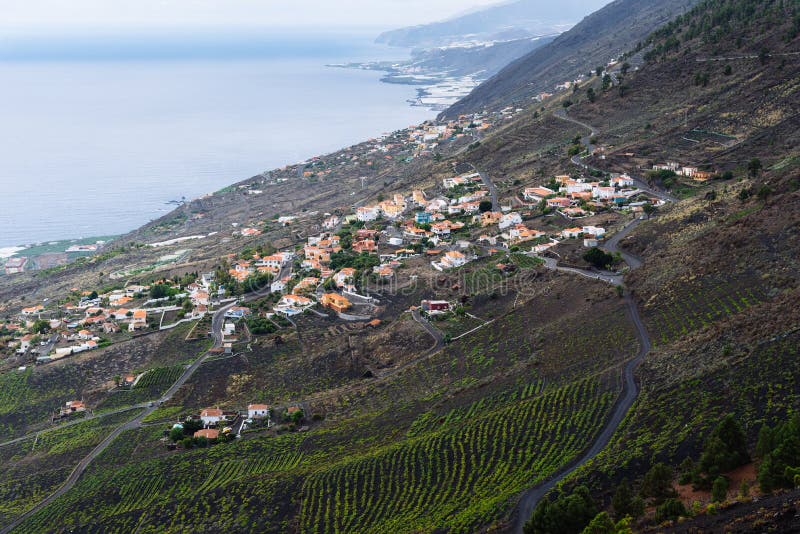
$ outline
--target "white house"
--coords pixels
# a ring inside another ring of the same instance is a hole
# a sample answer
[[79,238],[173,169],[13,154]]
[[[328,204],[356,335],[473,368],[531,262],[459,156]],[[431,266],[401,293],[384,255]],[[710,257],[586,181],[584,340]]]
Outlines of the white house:
[[540,202],[547,197],[555,194],[556,192],[546,187],[534,187],[532,188],[526,188],[523,193],[523,197],[527,200],[533,202]]
[[248,418],[252,419],[268,417],[270,409],[268,405],[264,404],[249,404],[248,407]]
[[326,219],[323,223],[323,228],[327,230],[331,230],[337,227],[340,222],[340,218],[336,215],[332,215]]
[[282,292],[286,289],[288,280],[289,279],[285,278],[281,280],[276,280],[271,283],[270,291],[274,293],[278,293]]
[[590,235],[599,238],[604,236],[606,232],[605,228],[593,226],[584,226],[582,229],[582,233]]
[[629,187],[634,185],[634,181],[628,174],[623,174],[617,177],[616,177],[611,180],[611,185],[622,188],[623,187]]
[[583,192],[588,191],[592,191],[596,184],[590,183],[585,182],[581,180],[575,181],[570,180],[566,184],[564,188],[565,192],[568,194]]
[[511,212],[506,214],[505,214],[500,218],[499,225],[499,229],[504,230],[502,229],[508,228],[517,224],[521,224],[522,222],[521,216],[515,212]]
[[594,187],[592,190],[592,194],[593,198],[597,198],[603,200],[609,200],[613,198],[616,194],[616,189],[613,187]]
[[201,411],[200,416],[204,426],[209,426],[217,424],[224,419],[223,411],[218,408],[206,408]]
[[437,213],[442,211],[448,207],[448,202],[443,199],[434,199],[427,203],[426,207],[426,211],[432,213]]
[[380,214],[380,208],[375,206],[369,206],[367,207],[361,207],[357,208],[356,213],[357,219],[362,222],[367,222],[377,220]]
[[456,268],[465,265],[468,261],[465,255],[458,251],[447,251],[444,256],[440,263],[442,268],[447,269]]

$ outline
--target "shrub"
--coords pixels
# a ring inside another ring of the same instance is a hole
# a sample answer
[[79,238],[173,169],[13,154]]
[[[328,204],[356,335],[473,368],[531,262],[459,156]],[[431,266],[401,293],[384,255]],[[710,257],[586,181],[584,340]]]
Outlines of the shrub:
[[610,517],[607,512],[601,512],[596,516],[595,516],[587,526],[583,529],[582,534],[616,534],[616,526]]
[[653,498],[657,504],[665,501],[664,500],[674,496],[674,491],[672,488],[672,478],[673,474],[672,469],[663,463],[656,463],[645,475],[642,484],[642,494],[646,497]]
[[595,267],[599,269],[605,268],[613,264],[614,258],[611,254],[607,253],[596,247],[593,247],[583,254],[583,259]]
[[644,502],[640,497],[635,496],[631,486],[627,479],[624,479],[617,488],[612,500],[612,508],[617,519],[621,519],[627,516],[634,518],[638,518],[644,514]]
[[718,502],[722,502],[726,500],[729,487],[729,481],[727,477],[723,476],[718,476],[714,481],[712,487],[712,497],[713,501]]
[[687,516],[687,512],[682,502],[675,498],[669,498],[656,508],[655,520],[660,523],[669,520],[674,520],[682,516]]
[[598,514],[597,508],[586,486],[577,486],[571,494],[560,494],[554,501],[544,500],[538,504],[531,517],[524,527],[523,534],[538,534],[573,533],[577,534],[583,531]]

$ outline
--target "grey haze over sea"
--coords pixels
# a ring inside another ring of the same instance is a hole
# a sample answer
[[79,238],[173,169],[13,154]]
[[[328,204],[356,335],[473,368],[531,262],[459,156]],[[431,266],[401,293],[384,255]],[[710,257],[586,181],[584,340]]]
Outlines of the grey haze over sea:
[[171,210],[167,200],[196,197],[267,170],[307,159],[432,117],[434,113],[407,105],[416,92],[412,87],[379,83],[380,73],[328,67],[324,64],[379,59],[404,59],[408,52],[372,45],[374,33],[344,34],[283,31],[211,31],[192,34],[162,31],[150,34],[28,37],[5,35],[0,42],[0,247],[127,232]]

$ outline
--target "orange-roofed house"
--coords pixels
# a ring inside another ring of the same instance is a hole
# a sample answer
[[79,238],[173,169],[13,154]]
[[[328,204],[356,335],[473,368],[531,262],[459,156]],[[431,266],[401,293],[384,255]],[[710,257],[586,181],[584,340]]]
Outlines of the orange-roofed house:
[[366,252],[371,253],[376,251],[377,249],[375,241],[371,239],[363,239],[365,240],[358,241],[352,244],[352,250],[359,253]]
[[547,197],[555,194],[555,191],[545,187],[535,187],[531,188],[525,188],[523,195],[526,200],[533,202],[539,202]]
[[147,328],[147,311],[143,309],[138,309],[133,311],[129,327],[129,331],[133,331],[138,329]]
[[580,236],[583,232],[583,227],[573,227],[575,228],[570,228],[562,230],[561,234],[564,239],[576,238]]
[[551,198],[546,200],[547,206],[555,208],[565,208],[570,206],[572,201],[568,198],[564,197],[557,197]]
[[217,439],[219,436],[219,431],[216,429],[203,429],[196,431],[193,435],[193,437],[198,438],[205,438],[209,440]]
[[459,267],[465,265],[467,262],[466,256],[462,253],[458,251],[447,251],[441,261],[442,268],[447,269]]
[[81,412],[86,410],[85,402],[74,400],[76,401],[70,401],[66,402],[65,407],[66,411],[70,413],[77,412]]
[[331,309],[338,313],[342,313],[352,307],[352,305],[349,300],[345,297],[336,293],[326,293],[321,300],[322,305]]
[[484,212],[481,216],[481,226],[484,227],[496,224],[498,224],[501,219],[503,215],[502,212]]

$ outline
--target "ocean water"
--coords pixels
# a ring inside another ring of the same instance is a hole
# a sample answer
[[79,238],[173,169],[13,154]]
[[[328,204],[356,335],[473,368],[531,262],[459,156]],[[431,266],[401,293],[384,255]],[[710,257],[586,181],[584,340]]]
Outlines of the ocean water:
[[431,118],[434,113],[407,105],[416,92],[412,87],[379,83],[380,73],[325,67],[328,63],[407,57],[407,52],[372,45],[372,35],[307,35],[286,31],[280,35],[148,36],[35,39],[0,42],[0,247],[79,237],[124,233],[171,210],[168,200],[196,197],[270,169],[299,161]]

